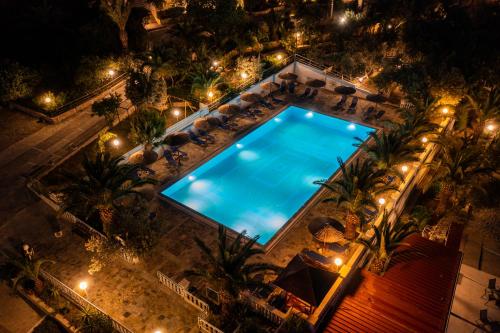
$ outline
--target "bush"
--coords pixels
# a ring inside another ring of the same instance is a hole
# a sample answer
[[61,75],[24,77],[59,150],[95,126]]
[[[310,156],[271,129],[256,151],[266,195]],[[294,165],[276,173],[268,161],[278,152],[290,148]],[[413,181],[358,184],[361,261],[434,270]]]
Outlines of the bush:
[[0,102],[4,103],[22,98],[28,97],[32,95],[34,87],[39,83],[40,79],[38,73],[16,62],[4,61],[0,65]]
[[[95,56],[90,56],[81,58],[79,67],[77,68],[74,80],[75,85],[81,90],[85,91],[95,89],[115,76],[118,71],[121,70],[121,64],[117,61],[111,58],[102,58]],[[111,69],[114,74],[109,74]]]
[[64,93],[54,94],[54,93],[49,91],[49,92],[42,94],[38,96],[34,99],[35,104],[41,108],[42,109],[47,111],[51,111],[55,110],[60,107],[65,103],[66,99],[66,94]]
[[104,117],[109,126],[111,126],[118,115],[118,109],[120,105],[121,100],[121,95],[117,93],[109,95],[111,96],[102,99],[102,100],[94,102],[92,105],[92,114],[95,115]]

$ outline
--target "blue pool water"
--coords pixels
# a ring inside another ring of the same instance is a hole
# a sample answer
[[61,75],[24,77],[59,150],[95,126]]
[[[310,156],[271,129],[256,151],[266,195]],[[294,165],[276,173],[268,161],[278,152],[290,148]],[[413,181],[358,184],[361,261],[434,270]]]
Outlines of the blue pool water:
[[294,106],[290,106],[282,112],[241,139],[161,192],[161,194],[201,214],[238,232],[246,230],[249,236],[260,235],[259,244],[266,244],[274,235],[303,205],[319,188],[313,181],[331,177],[338,168],[337,155],[345,161],[356,151],[354,136],[365,139],[373,129]]

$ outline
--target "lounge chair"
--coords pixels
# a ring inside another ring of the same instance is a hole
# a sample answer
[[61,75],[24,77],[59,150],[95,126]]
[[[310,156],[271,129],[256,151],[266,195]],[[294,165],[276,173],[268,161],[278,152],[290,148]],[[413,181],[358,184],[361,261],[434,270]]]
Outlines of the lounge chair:
[[341,99],[338,101],[336,105],[331,108],[335,111],[340,111],[343,107],[347,99],[347,97],[346,95],[342,95]]
[[249,107],[248,112],[251,114],[255,117],[261,116],[265,113],[263,112],[261,112],[263,111],[257,108],[250,108]]
[[174,159],[174,158],[172,154],[169,150],[165,149],[163,152],[163,156],[166,160],[169,165],[177,169],[179,167],[180,163]]
[[380,120],[385,113],[385,111],[384,110],[380,110],[374,117],[376,120]]
[[273,110],[274,108],[274,106],[268,102],[267,102],[264,100],[260,100],[258,103],[262,106],[269,109]]
[[207,144],[207,142],[194,133],[192,129],[189,129],[188,132],[190,140],[194,143],[200,146],[206,146]]
[[356,108],[358,101],[358,97],[354,96],[356,97],[353,97],[352,101],[347,112],[349,114],[355,114],[356,112]]
[[376,111],[374,107],[372,106],[371,106],[364,112],[363,116],[363,120],[367,121],[368,120],[372,117],[374,112]]
[[297,97],[302,98],[307,98],[311,92],[311,88],[309,87],[307,87],[302,94]]
[[294,94],[295,92],[295,86],[294,82],[290,81],[292,82],[289,82],[288,87],[288,91],[290,94]]
[[281,94],[285,94],[287,89],[287,85],[285,80],[282,80],[280,86],[279,91]]
[[315,89],[310,93],[310,95],[306,97],[309,99],[313,99],[318,95],[318,91],[319,90]]
[[215,117],[219,120],[218,124],[216,126],[224,130],[232,130],[230,131],[236,130],[237,126],[233,123],[229,121],[229,118],[225,115],[219,114],[219,115]]
[[214,143],[215,141],[215,137],[211,135],[206,131],[202,129],[196,129],[196,134],[197,134],[203,138],[207,143]]
[[270,95],[269,93],[269,97],[272,101],[273,102],[279,104],[284,104],[285,102],[283,100],[276,98],[273,94],[272,92]]
[[179,147],[180,146],[175,146],[165,145],[164,148],[165,149],[169,150],[174,156],[178,156],[181,158],[187,158],[188,156],[189,155],[185,152],[180,150]]

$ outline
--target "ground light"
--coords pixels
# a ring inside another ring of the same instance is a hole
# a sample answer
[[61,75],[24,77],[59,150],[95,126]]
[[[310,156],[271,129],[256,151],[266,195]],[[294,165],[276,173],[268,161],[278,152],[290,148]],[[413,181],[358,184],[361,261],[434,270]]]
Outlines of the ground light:
[[119,139],[117,138],[116,138],[112,140],[112,144],[115,148],[116,147],[120,146],[121,143]]
[[215,60],[212,62],[212,64],[214,67],[218,67],[219,65],[219,61]]
[[108,71],[108,75],[112,77],[115,75],[115,71],[113,69],[109,69]]
[[176,118],[176,120],[178,120],[180,115],[180,111],[178,109],[174,109],[172,112],[173,114]]
[[52,102],[52,98],[48,96],[44,98],[44,102],[47,104],[51,103]]
[[240,75],[242,79],[247,79],[249,75],[247,74],[249,73],[244,72],[243,71]]
[[207,95],[210,99],[213,98],[214,94],[210,89],[207,94]]
[[335,264],[337,268],[337,272],[338,270],[339,272],[341,265],[342,267],[343,261],[340,257],[336,257],[334,260],[334,264]]
[[427,143],[428,142],[428,138],[424,136],[424,137],[421,138],[421,142],[423,143]]
[[490,124],[486,126],[486,130],[490,132],[494,131],[495,127],[495,125],[491,124]]
[[402,172],[404,173],[408,172],[409,168],[407,165],[403,165],[401,168]]
[[341,25],[342,23],[342,25],[345,24],[347,22],[347,18],[344,16],[342,16],[339,21]]
[[281,54],[279,54],[276,56],[277,60],[282,60],[283,59],[283,55]]
[[447,107],[443,107],[445,108],[442,108],[441,112],[445,115],[449,113],[449,109]]
[[379,197],[378,202],[382,207],[383,204],[384,206],[386,202],[385,198],[380,198]]

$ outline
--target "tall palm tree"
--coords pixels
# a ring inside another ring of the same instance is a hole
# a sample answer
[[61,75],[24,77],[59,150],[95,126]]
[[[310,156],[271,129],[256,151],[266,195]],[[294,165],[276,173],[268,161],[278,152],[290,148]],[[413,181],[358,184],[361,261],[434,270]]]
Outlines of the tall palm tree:
[[253,286],[258,286],[263,284],[255,279],[255,274],[270,272],[276,272],[279,268],[271,264],[255,262],[249,263],[255,256],[266,253],[261,248],[254,246],[259,238],[259,235],[247,240],[245,231],[239,233],[233,241],[228,240],[227,229],[223,226],[219,224],[217,248],[216,251],[212,251],[203,240],[195,237],[195,241],[209,263],[210,267],[206,270],[202,270],[188,271],[189,274],[204,276],[216,282],[221,287],[221,291],[224,296],[228,296],[234,300],[238,297],[239,292]]
[[118,208],[118,200],[133,195],[142,195],[136,190],[141,186],[148,184],[155,184],[156,180],[149,178],[140,179],[136,177],[139,165],[122,163],[124,159],[123,157],[111,157],[109,153],[104,153],[97,152],[95,159],[91,159],[86,155],[82,163],[83,169],[83,173],[66,173],[65,175],[70,184],[63,189],[65,209],[72,210],[77,210],[83,213],[86,220],[95,213],[99,213],[98,214],[104,233],[110,236],[110,227],[114,220],[115,213]]
[[384,171],[380,170],[374,170],[372,161],[368,160],[361,162],[357,159],[348,168],[340,157],[338,161],[341,168],[341,174],[339,178],[331,182],[325,181],[316,181],[315,184],[318,184],[332,192],[333,196],[322,200],[325,202],[335,202],[339,206],[344,207],[347,211],[345,231],[345,238],[352,241],[356,236],[356,227],[361,225],[365,220],[366,208],[378,209],[375,200],[376,196],[392,190],[397,190],[396,186],[388,185],[384,182]]
[[439,203],[435,213],[439,216],[443,214],[449,206],[451,199],[459,194],[461,198],[468,198],[471,189],[475,188],[479,189],[478,176],[490,174],[494,170],[487,163],[483,152],[483,148],[471,143],[467,138],[445,137],[438,141],[442,148],[440,152],[439,158],[428,164],[434,172],[433,182],[439,182],[441,186],[439,194]]
[[411,222],[404,223],[399,218],[392,226],[388,222],[388,215],[385,211],[383,218],[380,224],[372,227],[376,238],[373,241],[362,238],[358,238],[356,241],[366,247],[374,256],[371,263],[370,271],[377,274],[381,274],[387,266],[388,262],[398,246],[409,245],[403,242],[404,239],[417,231],[415,224]]
[[424,150],[421,145],[409,142],[403,139],[399,132],[393,131],[388,133],[384,132],[379,133],[373,132],[369,133],[374,143],[369,144],[359,138],[354,138],[361,142],[354,145],[362,148],[374,162],[376,169],[383,171],[388,174],[392,174],[403,180],[404,176],[401,171],[398,170],[397,166],[406,163],[418,161],[416,154],[421,152]]
[[480,137],[484,130],[485,125],[487,121],[500,118],[500,94],[496,86],[494,87],[486,93],[482,91],[475,93],[466,94],[465,110],[472,115],[472,117],[475,121],[473,126],[475,141]]

